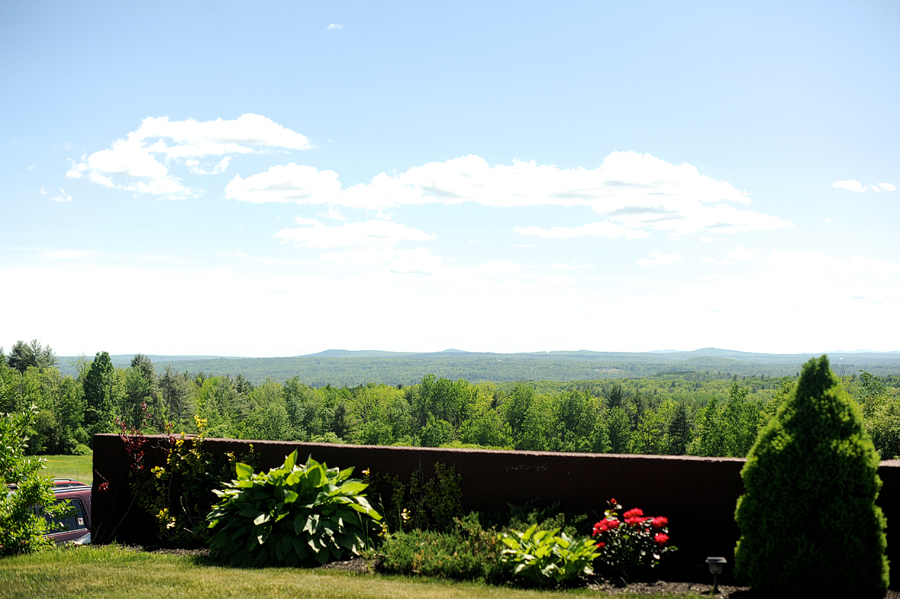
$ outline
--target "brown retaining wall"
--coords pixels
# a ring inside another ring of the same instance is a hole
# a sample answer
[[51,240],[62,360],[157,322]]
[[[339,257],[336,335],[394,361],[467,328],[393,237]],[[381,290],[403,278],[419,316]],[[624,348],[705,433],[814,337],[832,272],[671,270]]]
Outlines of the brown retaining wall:
[[[648,515],[669,517],[669,535],[680,550],[671,557],[684,564],[701,564],[707,556],[725,556],[731,565],[739,531],[734,521],[735,503],[744,490],[740,472],[745,459],[506,451],[366,446],[264,441],[251,441],[264,469],[280,465],[287,454],[297,448],[301,461],[309,456],[332,467],[355,467],[357,475],[365,469],[406,479],[420,466],[427,477],[433,475],[435,463],[452,464],[461,476],[463,509],[484,512],[506,511],[509,505],[536,500],[544,506],[558,501],[560,511],[587,514],[592,520],[601,517],[607,500],[613,497],[626,509],[639,506]],[[120,436],[108,434],[94,436],[93,538],[100,544],[116,540],[123,543],[152,544],[155,538],[156,523],[133,502],[128,485],[128,456]],[[900,588],[900,536],[890,524],[900,522],[900,460],[883,461],[878,469],[883,485],[878,501],[888,520],[888,553],[892,566],[892,589]],[[206,439],[203,448],[210,453],[246,452],[251,440]],[[150,442],[144,447],[146,468],[162,463],[164,436],[149,436]],[[98,490],[103,481],[109,482],[108,491]]]

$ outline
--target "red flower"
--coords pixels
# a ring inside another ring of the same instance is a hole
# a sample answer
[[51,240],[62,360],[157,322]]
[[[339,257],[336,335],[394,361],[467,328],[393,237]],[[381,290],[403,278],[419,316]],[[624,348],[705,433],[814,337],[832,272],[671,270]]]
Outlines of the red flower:
[[617,505],[617,502],[615,498],[611,498],[610,503],[613,505]]
[[669,539],[668,535],[661,533],[659,533],[655,535],[654,540],[656,543],[661,545],[666,543]]
[[624,513],[623,517],[627,520],[630,519],[643,516],[643,511],[639,508],[634,508]]
[[667,517],[653,517],[652,520],[652,528],[661,528],[665,527],[668,523]]
[[99,485],[98,490],[101,492],[105,492],[107,491],[109,486],[108,482],[104,482]]
[[639,525],[648,520],[648,518],[638,517],[625,518],[625,523],[630,526],[635,526]]
[[596,548],[598,549],[602,549],[605,545],[605,543],[604,542],[600,542],[596,544]]

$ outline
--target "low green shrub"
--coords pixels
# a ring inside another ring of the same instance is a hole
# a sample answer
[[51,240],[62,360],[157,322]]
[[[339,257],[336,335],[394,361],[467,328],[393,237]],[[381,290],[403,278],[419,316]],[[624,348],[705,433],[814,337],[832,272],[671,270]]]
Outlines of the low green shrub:
[[215,492],[220,499],[207,517],[214,532],[210,538],[210,555],[212,559],[242,566],[303,565],[321,564],[350,555],[360,555],[379,531],[381,518],[362,493],[368,485],[351,477],[353,469],[330,469],[309,457],[305,465],[296,465],[297,451],[287,456],[283,465],[268,472],[255,474],[250,466],[240,463],[235,466],[237,478]]
[[573,538],[558,529],[541,530],[534,524],[524,532],[514,530],[500,535],[500,540],[507,547],[501,552],[500,562],[506,565],[506,571],[515,578],[520,577],[537,586],[563,585],[576,581],[579,577],[593,575],[592,563],[599,555],[594,542],[588,538]]
[[399,531],[385,536],[378,550],[372,553],[376,570],[383,573],[429,576],[462,580],[472,580],[499,581],[501,573],[499,559],[502,546],[495,531],[483,529],[479,522],[477,513],[471,513],[464,518],[455,520],[453,529],[444,532],[415,529],[408,531]]

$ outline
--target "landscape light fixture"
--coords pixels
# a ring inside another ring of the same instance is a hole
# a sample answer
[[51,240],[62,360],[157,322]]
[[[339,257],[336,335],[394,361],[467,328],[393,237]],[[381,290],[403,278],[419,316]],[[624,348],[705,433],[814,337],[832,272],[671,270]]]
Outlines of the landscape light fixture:
[[706,560],[710,572],[713,576],[714,580],[714,584],[711,594],[718,594],[717,576],[721,574],[727,561],[724,557],[708,557]]

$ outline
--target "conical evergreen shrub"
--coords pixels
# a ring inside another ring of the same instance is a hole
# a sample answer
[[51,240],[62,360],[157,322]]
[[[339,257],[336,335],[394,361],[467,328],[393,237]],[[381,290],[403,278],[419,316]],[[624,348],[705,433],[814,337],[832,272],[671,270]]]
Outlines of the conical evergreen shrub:
[[750,451],[742,473],[746,492],[737,503],[736,519],[742,535],[736,548],[735,567],[736,575],[757,590],[795,596],[884,597],[888,584],[888,564],[886,556],[885,517],[875,503],[881,484],[876,471],[880,460],[866,431],[859,411],[830,369],[827,355],[805,363],[795,391],[765,428]]

